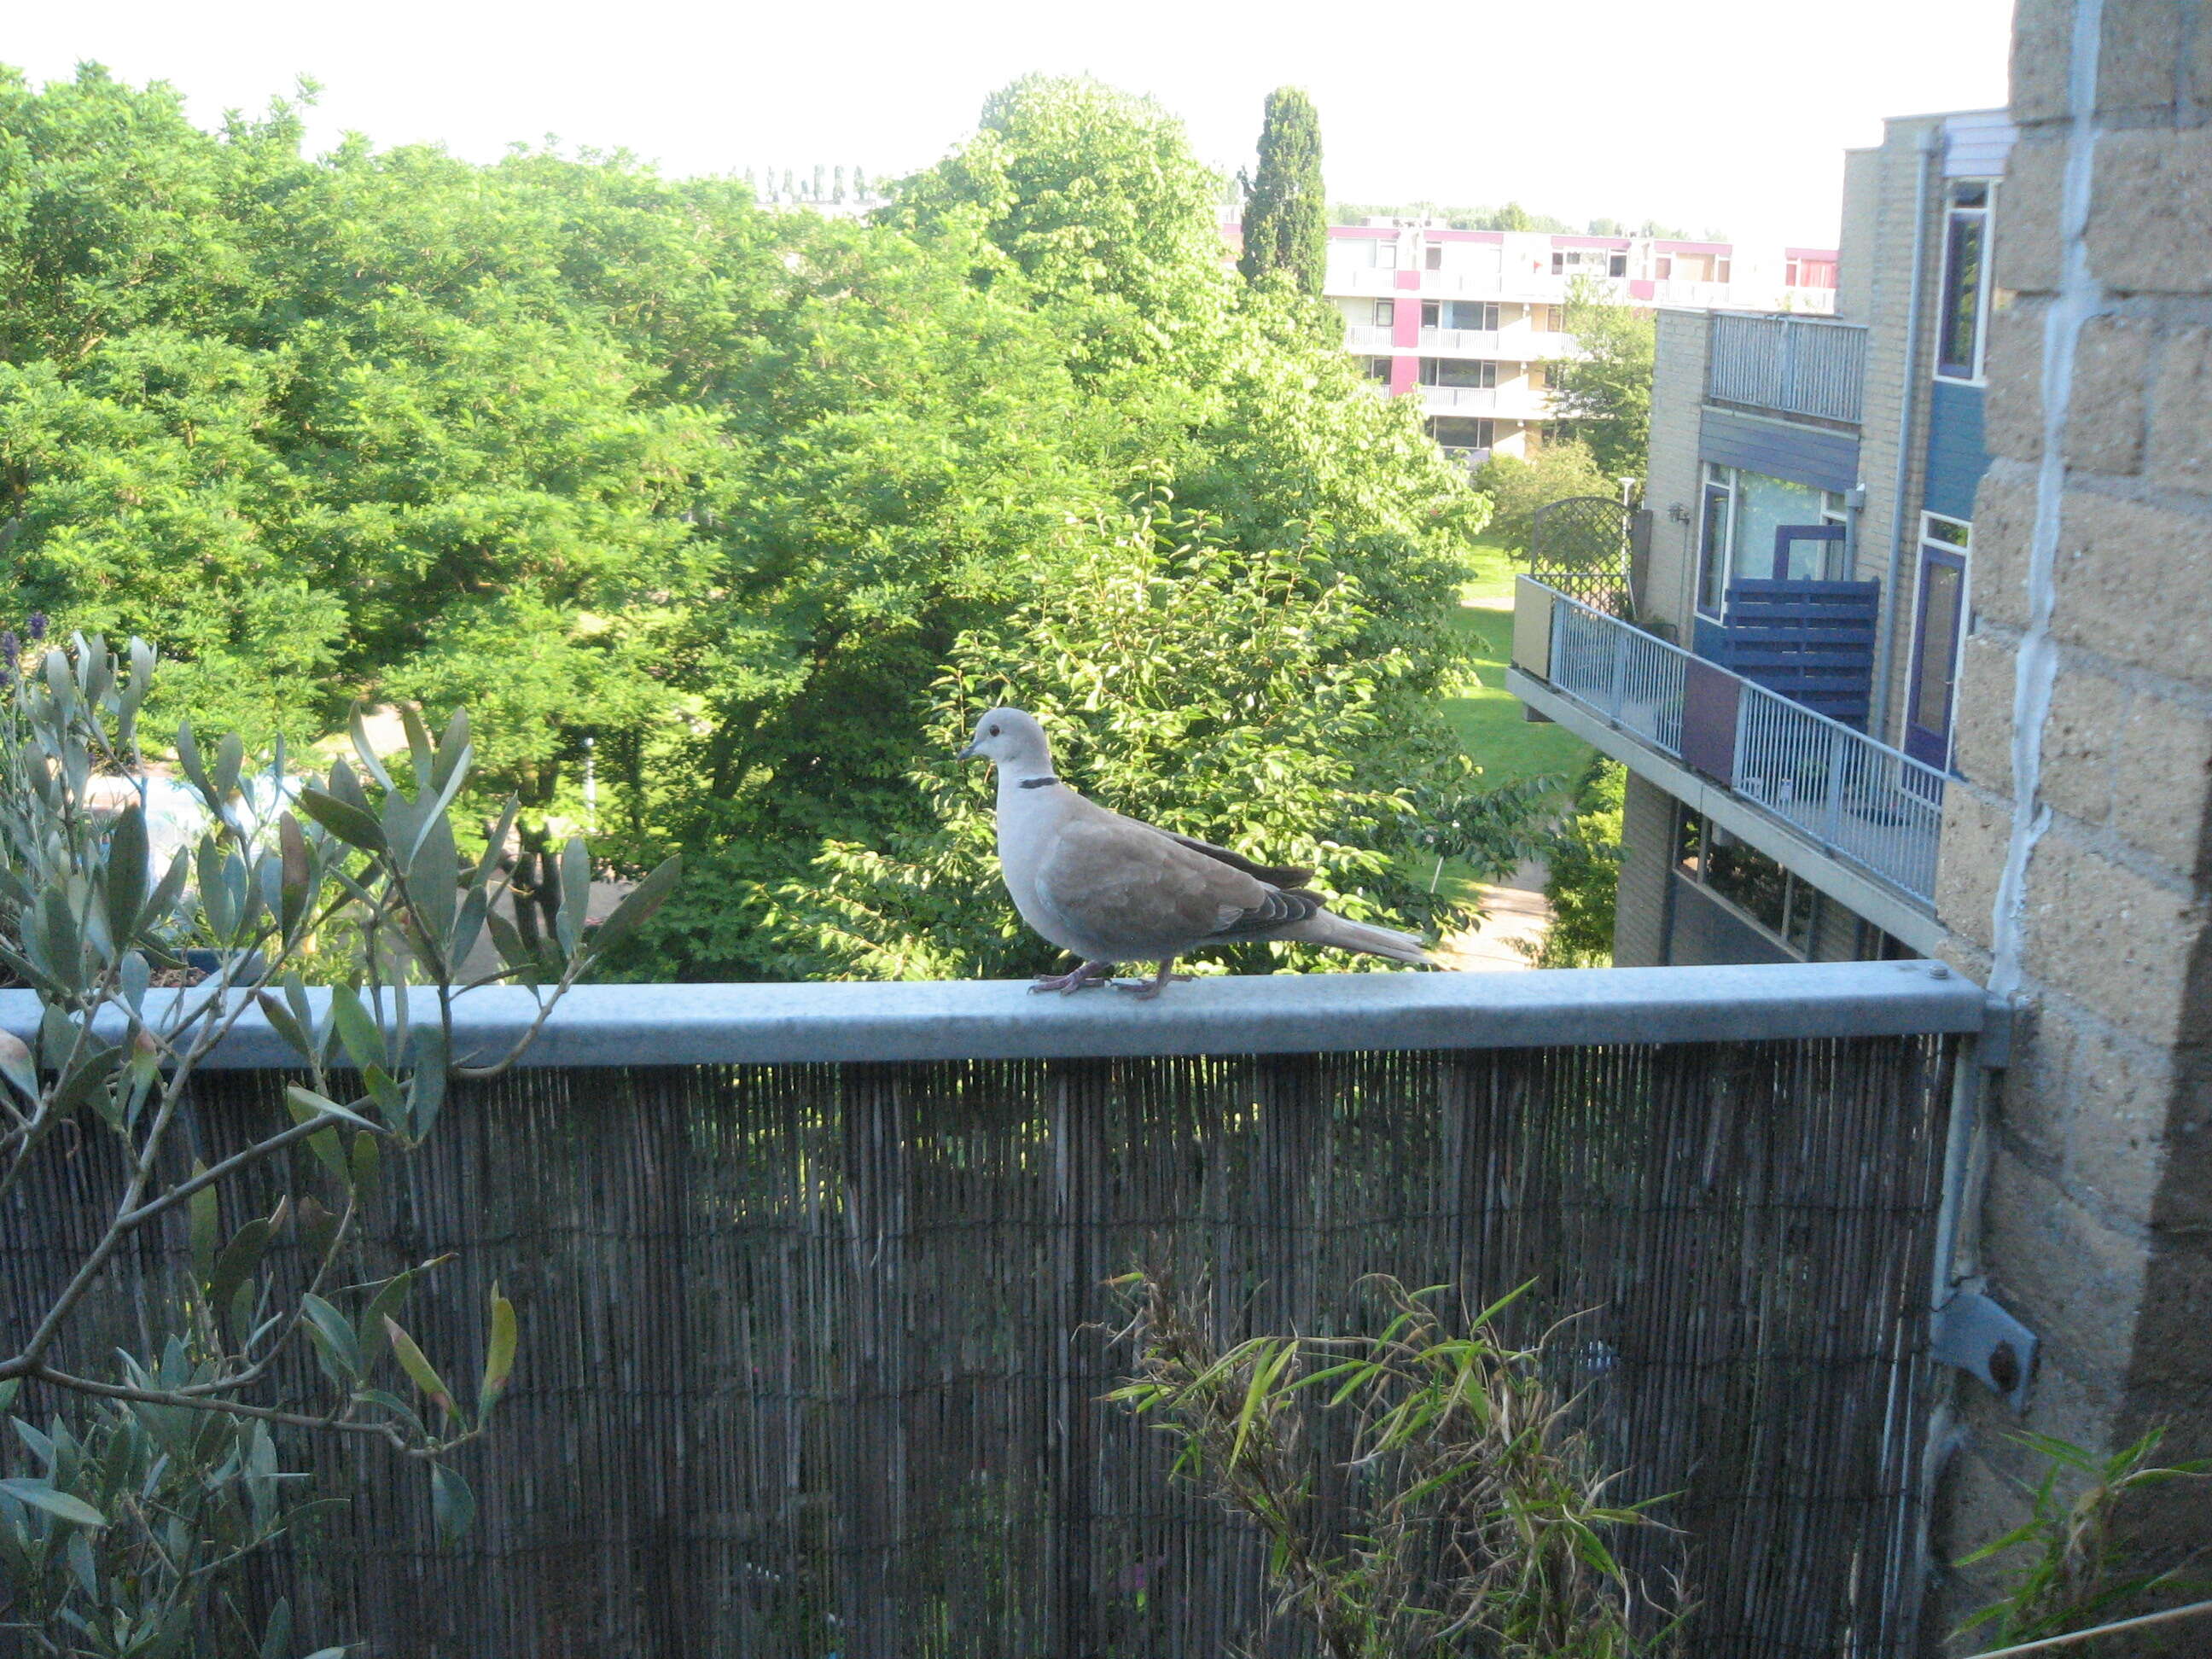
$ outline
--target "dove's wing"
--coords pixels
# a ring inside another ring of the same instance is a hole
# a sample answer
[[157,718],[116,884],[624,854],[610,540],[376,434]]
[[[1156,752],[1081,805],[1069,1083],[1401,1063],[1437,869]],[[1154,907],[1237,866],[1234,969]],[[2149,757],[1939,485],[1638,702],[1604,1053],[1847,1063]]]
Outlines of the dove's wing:
[[1310,895],[1284,893],[1229,863],[1134,821],[1100,811],[1065,823],[1036,875],[1038,900],[1073,933],[1098,945],[1101,954],[1115,960],[1152,959],[1177,953],[1205,941],[1243,938],[1297,921],[1319,907]]

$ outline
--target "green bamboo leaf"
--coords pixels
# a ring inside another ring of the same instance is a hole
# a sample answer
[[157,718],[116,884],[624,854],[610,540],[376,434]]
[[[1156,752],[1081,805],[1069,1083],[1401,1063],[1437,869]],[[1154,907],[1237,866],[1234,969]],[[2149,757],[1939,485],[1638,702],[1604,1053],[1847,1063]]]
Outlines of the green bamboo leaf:
[[0,1479],[0,1491],[30,1506],[46,1512],[66,1522],[98,1528],[108,1525],[106,1516],[76,1496],[58,1491],[46,1481],[27,1478]]
[[448,1417],[457,1414],[457,1405],[443,1381],[411,1338],[389,1315],[383,1321],[391,1350],[405,1372],[419,1389]]
[[512,1303],[501,1295],[496,1280],[490,1292],[490,1322],[483,1375],[480,1384],[478,1422],[486,1419],[506,1389],[513,1370],[518,1340],[517,1322]]

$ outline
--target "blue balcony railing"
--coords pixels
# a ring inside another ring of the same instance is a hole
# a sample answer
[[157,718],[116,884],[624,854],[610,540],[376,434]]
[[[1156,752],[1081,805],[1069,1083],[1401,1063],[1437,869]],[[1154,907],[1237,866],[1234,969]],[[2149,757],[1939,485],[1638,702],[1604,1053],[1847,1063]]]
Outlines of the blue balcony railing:
[[1944,774],[1850,726],[1528,578],[1517,588],[1514,665],[1659,753],[1711,780],[1813,842],[1820,851],[1875,878],[1924,909],[1933,902],[1944,789]]

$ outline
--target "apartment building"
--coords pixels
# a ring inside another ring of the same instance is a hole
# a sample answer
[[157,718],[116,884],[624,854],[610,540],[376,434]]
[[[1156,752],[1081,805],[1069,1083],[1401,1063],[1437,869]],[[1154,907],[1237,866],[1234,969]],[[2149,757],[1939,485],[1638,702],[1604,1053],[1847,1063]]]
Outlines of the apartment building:
[[1590,729],[1600,747],[1632,762],[1615,958],[1621,965],[1870,958],[1935,952],[1945,935],[1936,909],[1938,854],[1973,553],[1975,490],[1987,464],[1983,405],[1992,289],[1990,257],[2013,129],[2001,111],[1894,119],[1881,146],[1849,155],[1839,278],[1832,315],[1660,307],[1644,521],[1617,615],[1568,603],[1553,630],[1541,581],[1527,594],[1551,655],[1522,694],[1540,714]]
[[1346,319],[1346,348],[1362,359],[1376,385],[1390,395],[1419,397],[1431,433],[1443,446],[1477,464],[1492,453],[1521,455],[1559,418],[1548,384],[1552,366],[1575,353],[1564,319],[1570,283],[1581,277],[1595,281],[1612,299],[1639,306],[1754,307],[1818,315],[1833,309],[1838,258],[1835,249],[1789,248],[1764,259],[1727,243],[1451,229],[1419,219],[1371,219],[1359,226],[1331,228],[1324,292]]

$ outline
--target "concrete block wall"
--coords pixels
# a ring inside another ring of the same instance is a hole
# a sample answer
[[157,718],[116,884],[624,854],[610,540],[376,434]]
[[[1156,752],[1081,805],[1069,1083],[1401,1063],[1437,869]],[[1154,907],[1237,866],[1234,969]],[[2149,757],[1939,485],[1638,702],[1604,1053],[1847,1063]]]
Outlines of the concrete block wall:
[[1653,967],[1665,964],[1668,885],[1673,856],[1675,799],[1659,787],[1631,772],[1626,779],[1623,815],[1623,861],[1619,872],[1613,962],[1615,967]]
[[1673,624],[1678,641],[1687,641],[1693,610],[1697,539],[1702,491],[1698,434],[1707,368],[1709,320],[1707,313],[1663,309],[1658,313],[1649,453],[1644,501],[1652,512],[1651,548],[1641,605],[1647,615]]
[[[1972,1266],[2045,1342],[2025,1426],[2095,1447],[2115,1448],[2166,1422],[2171,1457],[2212,1455],[2212,13],[2194,0],[2021,0],[2015,27],[2013,115],[2021,130],[1998,208],[1988,434],[1994,459],[1976,504],[1972,633],[1965,646],[1954,786],[1947,798],[1938,908],[1954,936],[1947,955],[2023,1009],[2021,1039],[1990,1116],[1986,1199]],[[1954,1555],[2014,1523],[2021,1510],[2007,1479],[2032,1473],[2032,1462],[2002,1436],[2015,1422],[1991,1397],[1972,1391],[1939,1513],[1938,1559]],[[2177,1485],[2143,1513],[2129,1541],[2154,1561],[2212,1541],[2212,1492]],[[2110,1654],[2212,1653],[2212,1628],[2190,1623],[2109,1644]],[[1940,1586],[1934,1632],[1984,1587],[1962,1577]]]

